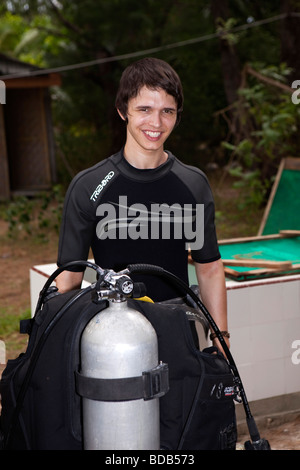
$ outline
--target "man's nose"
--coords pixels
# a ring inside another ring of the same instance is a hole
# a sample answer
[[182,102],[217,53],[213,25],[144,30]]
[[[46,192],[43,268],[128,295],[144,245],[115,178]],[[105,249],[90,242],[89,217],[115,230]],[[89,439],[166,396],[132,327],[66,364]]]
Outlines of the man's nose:
[[151,115],[150,123],[155,127],[160,127],[161,125],[162,120],[161,119],[161,115],[159,111],[155,112],[154,111]]

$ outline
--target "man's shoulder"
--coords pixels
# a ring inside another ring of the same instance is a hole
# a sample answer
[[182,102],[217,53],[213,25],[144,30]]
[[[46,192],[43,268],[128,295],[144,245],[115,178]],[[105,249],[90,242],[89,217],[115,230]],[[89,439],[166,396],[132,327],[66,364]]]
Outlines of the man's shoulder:
[[105,189],[113,182],[117,179],[118,170],[114,163],[112,156],[111,156],[90,167],[79,172],[72,180],[69,186],[66,196],[66,201],[71,199],[83,202],[89,201],[94,203],[98,201],[100,194],[103,194]]
[[208,180],[206,174],[199,168],[195,166],[187,164],[183,162],[176,157],[174,157],[174,163],[172,169],[172,170],[178,177],[183,179],[185,181],[193,181],[195,180],[199,182],[199,179],[205,181],[207,184]]
[[116,167],[114,163],[114,159],[115,155],[113,155],[99,162],[94,165],[79,172],[73,179],[70,186],[89,186],[93,187],[95,184],[99,185],[102,181],[103,184],[114,177],[117,171]]
[[98,162],[94,165],[81,171],[75,176],[74,180],[78,180],[91,178],[96,177],[97,179],[99,175],[103,175],[107,170],[111,170],[115,167],[114,163],[114,159],[115,155],[111,155],[111,156],[99,162]]

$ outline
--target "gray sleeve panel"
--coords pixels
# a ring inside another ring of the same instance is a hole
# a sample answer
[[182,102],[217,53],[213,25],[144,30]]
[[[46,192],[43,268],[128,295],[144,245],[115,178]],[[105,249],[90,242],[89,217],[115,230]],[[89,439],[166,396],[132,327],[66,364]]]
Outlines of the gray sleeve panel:
[[176,158],[172,170],[191,192],[197,204],[204,204],[204,246],[199,250],[191,250],[191,254],[194,261],[201,263],[205,263],[214,261],[220,258],[220,254],[218,246],[215,225],[215,208],[213,195],[206,175],[199,169],[195,167],[186,165],[181,162]]

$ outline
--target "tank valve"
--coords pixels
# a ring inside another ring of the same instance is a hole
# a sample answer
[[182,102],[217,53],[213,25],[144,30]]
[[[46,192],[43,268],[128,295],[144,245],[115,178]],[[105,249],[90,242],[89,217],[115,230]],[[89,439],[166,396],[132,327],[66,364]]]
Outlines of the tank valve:
[[133,291],[133,283],[131,279],[127,276],[121,276],[121,277],[117,279],[115,284],[115,288],[118,292],[127,296],[131,294]]
[[112,270],[108,270],[103,273],[101,277],[96,284],[96,289],[98,296],[99,300],[104,298],[111,299],[120,300],[124,300],[132,295],[134,287],[134,283],[129,276],[122,273],[117,273]]

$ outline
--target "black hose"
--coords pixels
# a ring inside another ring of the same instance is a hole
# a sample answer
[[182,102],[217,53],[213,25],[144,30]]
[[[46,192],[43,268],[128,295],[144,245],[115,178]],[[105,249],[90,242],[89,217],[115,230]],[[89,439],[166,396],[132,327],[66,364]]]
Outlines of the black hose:
[[98,273],[98,275],[102,276],[104,272],[98,265],[89,261],[73,261],[68,263],[67,263],[60,267],[56,269],[48,279],[45,284],[39,295],[39,297],[36,308],[35,313],[40,309],[43,303],[44,298],[47,293],[48,289],[52,283],[61,272],[66,270],[70,270],[70,268],[77,267],[88,267],[94,270]]

